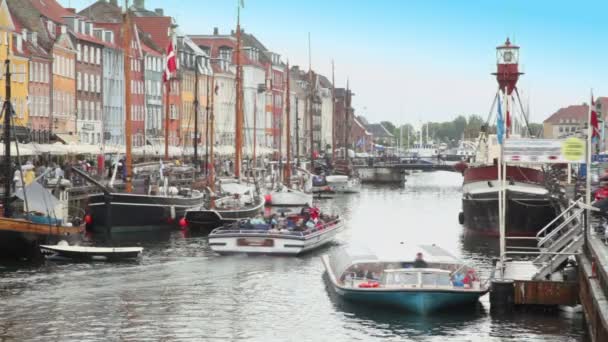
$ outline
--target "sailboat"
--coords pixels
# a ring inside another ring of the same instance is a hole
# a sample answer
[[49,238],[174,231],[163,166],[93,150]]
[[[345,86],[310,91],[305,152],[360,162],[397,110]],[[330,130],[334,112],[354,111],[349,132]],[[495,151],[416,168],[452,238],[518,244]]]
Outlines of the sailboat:
[[[286,82],[286,106],[285,114],[287,126],[287,134],[288,138],[286,139],[287,159],[284,171],[284,176],[283,183],[279,183],[266,195],[265,199],[267,205],[276,206],[312,206],[312,201],[313,197],[312,190],[312,175],[308,174],[307,179],[303,184],[303,189],[297,189],[290,187],[291,179],[291,164],[290,113],[290,74],[289,65],[287,65]],[[312,101],[312,71],[308,71],[311,73],[311,90],[310,101]],[[279,151],[279,160],[282,160],[282,151]],[[281,126],[281,136],[280,140],[282,140],[283,131]],[[312,139],[311,141],[311,149],[312,147]]]
[[[35,180],[29,184],[19,187],[15,193],[11,195],[12,179],[11,168],[4,168],[4,190],[2,206],[2,217],[0,217],[0,257],[13,259],[32,258],[39,254],[38,244],[55,244],[62,240],[72,243],[80,242],[84,229],[84,211],[82,216],[73,217],[69,215],[67,203],[68,195],[67,190],[59,184],[56,188],[59,199]],[[18,142],[11,143],[12,137],[12,126],[11,119],[15,116],[11,101],[11,78],[9,52],[5,61],[5,93],[3,106],[4,126],[3,139],[5,147],[3,165],[11,165],[11,144],[18,153]],[[19,154],[16,159],[19,165]],[[22,178],[20,183],[24,184]]]
[[[160,176],[155,185],[150,185],[144,194],[132,194],[131,176],[132,172],[131,153],[131,114],[130,97],[131,93],[130,84],[130,70],[131,32],[133,27],[128,9],[123,15],[123,46],[125,53],[124,57],[126,113],[125,117],[126,167],[127,172],[126,183],[126,192],[120,193],[109,187],[100,184],[83,172],[76,170],[76,172],[93,184],[100,188],[102,193],[89,197],[88,211],[90,218],[86,228],[94,232],[114,233],[119,232],[132,232],[156,230],[173,227],[177,221],[177,218],[182,217],[187,209],[199,207],[204,203],[205,198],[204,194],[196,190],[188,189],[179,189],[168,185],[168,179],[164,174],[161,160]],[[166,82],[166,95],[169,99],[169,82]],[[169,111],[167,109],[165,122],[168,122]],[[169,144],[165,133],[165,144]]]
[[[236,104],[235,108],[236,122],[235,171],[236,181],[227,179],[219,181],[219,185],[222,196],[216,199],[216,194],[209,188],[210,198],[208,203],[185,211],[184,217],[179,224],[194,229],[212,230],[220,226],[256,216],[261,212],[264,205],[264,199],[259,193],[258,186],[240,182],[242,148],[243,98],[243,74],[241,60],[241,52],[240,5],[237,12],[237,31],[236,68]],[[213,159],[210,165],[211,169],[209,183],[213,188],[215,185],[214,175],[215,173]],[[208,128],[214,135],[214,124],[210,123]],[[215,89],[213,78],[211,89]],[[210,99],[213,103],[213,91]],[[210,155],[213,158],[213,150]]]
[[[350,145],[349,138],[350,122],[351,93],[347,82],[346,94],[344,99],[345,103],[345,123],[346,121],[344,136],[344,159],[336,160],[334,163],[334,167],[333,174],[325,177],[325,181],[330,188],[332,192],[339,193],[356,193],[360,192],[361,186],[360,180],[354,172],[349,156],[347,152]],[[332,65],[332,93],[335,94],[335,82],[333,74],[333,63]],[[334,99],[333,111],[333,115],[335,118],[335,95],[331,95]]]

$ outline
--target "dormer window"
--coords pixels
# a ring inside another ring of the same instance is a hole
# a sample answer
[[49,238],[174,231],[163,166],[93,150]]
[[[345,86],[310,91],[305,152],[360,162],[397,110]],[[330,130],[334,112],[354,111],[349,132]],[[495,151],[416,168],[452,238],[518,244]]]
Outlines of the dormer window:
[[232,49],[228,47],[220,47],[219,52],[220,57],[222,60],[231,61],[232,59]]
[[55,25],[53,21],[49,20],[47,22],[47,30],[48,30],[50,35],[53,36],[55,36]]

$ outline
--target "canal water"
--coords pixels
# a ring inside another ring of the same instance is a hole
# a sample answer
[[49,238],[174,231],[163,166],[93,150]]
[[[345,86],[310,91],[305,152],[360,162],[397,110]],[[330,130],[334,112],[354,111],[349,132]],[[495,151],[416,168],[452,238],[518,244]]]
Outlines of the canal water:
[[127,263],[67,263],[47,262],[41,265],[0,264],[0,341],[160,341],[357,341],[585,341],[584,322],[580,316],[569,316],[558,312],[518,313],[505,316],[491,316],[488,295],[474,308],[456,308],[440,314],[424,317],[378,308],[370,308],[343,301],[329,288],[319,256],[338,245],[365,244],[373,248],[402,248],[402,244],[435,243],[474,264],[486,275],[490,272],[492,258],[497,256],[498,241],[467,236],[458,222],[461,176],[454,172],[412,173],[404,187],[386,186],[364,186],[362,193],[319,200],[317,204],[326,210],[342,213],[347,227],[330,247],[300,257],[238,256],[216,256],[210,251],[205,238],[178,231],[148,236],[128,236],[119,242],[124,245],[134,244],[129,239],[142,241],[145,251],[141,260]]

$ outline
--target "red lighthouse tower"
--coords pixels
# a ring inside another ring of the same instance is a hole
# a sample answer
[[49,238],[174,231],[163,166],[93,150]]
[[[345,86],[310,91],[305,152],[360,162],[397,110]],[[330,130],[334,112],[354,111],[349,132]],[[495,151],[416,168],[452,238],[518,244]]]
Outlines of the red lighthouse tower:
[[516,88],[516,85],[520,75],[524,75],[519,70],[518,66],[519,60],[519,46],[513,45],[507,37],[505,44],[496,48],[497,72],[492,74],[496,76],[500,89],[500,90],[504,92],[506,88],[506,95],[511,95]]

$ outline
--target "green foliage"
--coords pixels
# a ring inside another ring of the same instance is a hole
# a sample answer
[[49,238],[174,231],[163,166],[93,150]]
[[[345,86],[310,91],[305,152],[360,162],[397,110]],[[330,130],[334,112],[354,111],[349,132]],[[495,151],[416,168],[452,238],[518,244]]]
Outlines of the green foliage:
[[[473,140],[478,137],[481,127],[485,122],[481,116],[473,114],[467,117],[460,115],[451,121],[439,122],[432,122],[428,123],[429,131],[429,138],[438,143],[442,142],[446,143],[450,146],[457,146],[461,139]],[[397,145],[401,139],[403,146],[407,146],[418,140],[418,134],[413,125],[408,123],[398,127],[391,122],[387,121],[381,121],[381,124],[395,136]],[[533,135],[538,137],[542,136],[542,124],[531,123],[530,128]],[[424,140],[426,136],[426,125],[425,123],[423,138]],[[490,132],[495,132],[495,127],[490,127]]]

